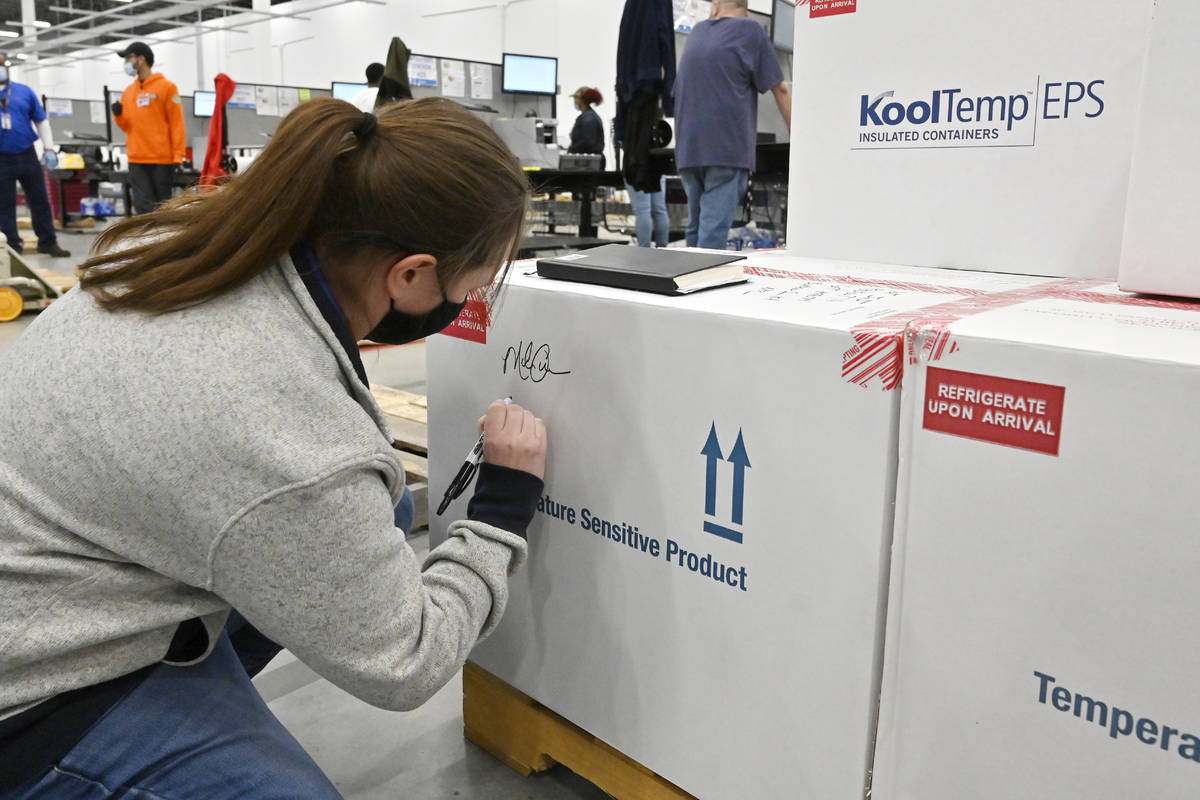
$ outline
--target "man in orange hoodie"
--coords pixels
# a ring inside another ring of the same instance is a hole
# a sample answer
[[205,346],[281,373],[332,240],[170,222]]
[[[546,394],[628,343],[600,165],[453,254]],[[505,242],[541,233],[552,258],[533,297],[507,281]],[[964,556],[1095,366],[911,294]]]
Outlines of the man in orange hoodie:
[[112,104],[114,119],[127,136],[127,151],[134,210],[138,214],[146,213],[171,196],[173,175],[184,159],[186,146],[186,133],[181,102],[177,87],[160,73],[152,73],[154,58],[152,50],[143,42],[135,42],[117,53],[125,60],[125,72],[136,79],[124,92],[121,101]]

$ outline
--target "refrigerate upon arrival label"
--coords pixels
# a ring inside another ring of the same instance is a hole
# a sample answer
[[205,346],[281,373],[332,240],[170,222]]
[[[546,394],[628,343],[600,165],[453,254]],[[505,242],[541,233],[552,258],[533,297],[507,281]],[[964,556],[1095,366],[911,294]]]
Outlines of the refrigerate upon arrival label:
[[809,5],[809,17],[814,19],[823,17],[856,12],[857,0],[797,0],[796,6]]
[[924,429],[931,430],[1058,456],[1065,392],[1065,387],[957,371],[928,366],[925,395]]
[[467,300],[466,304],[463,310],[453,323],[442,331],[443,334],[469,341],[485,344],[488,324],[488,310],[485,302],[472,298]]

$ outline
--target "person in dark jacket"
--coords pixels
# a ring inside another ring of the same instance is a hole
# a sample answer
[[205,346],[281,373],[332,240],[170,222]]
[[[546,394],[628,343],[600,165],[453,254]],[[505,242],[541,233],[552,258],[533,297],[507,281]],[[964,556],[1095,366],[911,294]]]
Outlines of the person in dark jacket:
[[575,122],[570,134],[569,153],[604,154],[604,131],[602,121],[593,107],[603,102],[603,97],[599,89],[584,86],[578,89],[573,95],[575,106],[580,113]]
[[662,116],[674,117],[674,103],[672,90],[676,75],[676,59],[673,8],[671,0],[626,0],[620,25],[617,59],[617,102],[614,127],[620,136],[625,131],[626,113],[637,95],[654,96],[661,101]]
[[375,109],[380,110],[389,103],[413,98],[408,76],[408,63],[411,52],[399,37],[393,37],[385,61],[384,71],[379,81],[375,102]]

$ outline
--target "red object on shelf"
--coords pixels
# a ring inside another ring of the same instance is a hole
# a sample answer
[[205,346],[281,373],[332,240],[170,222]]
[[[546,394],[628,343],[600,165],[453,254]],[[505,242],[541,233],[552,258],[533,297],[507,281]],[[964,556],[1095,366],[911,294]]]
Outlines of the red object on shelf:
[[224,115],[225,103],[231,98],[237,83],[222,72],[215,77],[216,98],[214,111],[210,123],[205,157],[200,182],[201,186],[216,185],[220,177],[227,174],[221,165],[224,146],[222,132],[225,124]]

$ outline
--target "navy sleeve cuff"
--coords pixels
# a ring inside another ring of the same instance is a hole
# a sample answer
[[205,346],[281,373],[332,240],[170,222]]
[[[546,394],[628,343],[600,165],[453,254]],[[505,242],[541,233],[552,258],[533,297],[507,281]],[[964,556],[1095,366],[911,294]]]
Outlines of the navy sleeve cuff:
[[544,485],[542,480],[527,472],[484,462],[480,464],[474,495],[468,504],[467,515],[468,520],[481,522],[515,534],[524,538],[535,513]]

